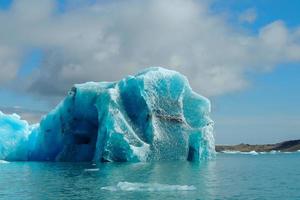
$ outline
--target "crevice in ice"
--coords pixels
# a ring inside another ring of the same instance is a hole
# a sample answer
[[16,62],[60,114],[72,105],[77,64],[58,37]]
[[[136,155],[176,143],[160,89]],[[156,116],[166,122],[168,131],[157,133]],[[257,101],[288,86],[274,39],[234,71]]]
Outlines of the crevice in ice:
[[150,135],[148,130],[149,128],[149,124],[151,124],[151,112],[148,107],[147,103],[142,94],[141,81],[140,81],[135,78],[130,78],[125,81],[121,81],[119,85],[120,97],[121,104],[123,109],[124,109],[124,114],[130,119],[128,120],[130,123],[132,128],[137,135],[143,142],[148,143],[148,144],[152,142],[152,135]]

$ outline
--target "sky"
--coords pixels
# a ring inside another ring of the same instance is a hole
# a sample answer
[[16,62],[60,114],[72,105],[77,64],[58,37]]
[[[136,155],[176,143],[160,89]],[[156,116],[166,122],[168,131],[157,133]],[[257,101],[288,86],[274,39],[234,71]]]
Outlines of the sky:
[[279,0],[165,0],[149,0],[145,1],[131,0],[126,1],[116,0],[0,0],[0,110],[6,113],[17,113],[31,122],[38,122],[41,116],[49,111],[61,100],[73,84],[89,81],[116,81],[129,74],[134,74],[145,67],[160,66],[179,71],[188,78],[193,89],[197,92],[208,97],[212,104],[212,117],[215,122],[215,136],[217,144],[258,143],[272,143],[292,139],[300,139],[300,1],[296,0],[283,1]]

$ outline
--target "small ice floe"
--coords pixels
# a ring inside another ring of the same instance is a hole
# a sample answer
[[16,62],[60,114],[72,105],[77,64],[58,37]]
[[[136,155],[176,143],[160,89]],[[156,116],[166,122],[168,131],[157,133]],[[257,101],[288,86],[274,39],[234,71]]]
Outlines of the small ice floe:
[[100,188],[103,190],[114,191],[189,191],[196,190],[196,187],[192,185],[173,185],[154,183],[148,183],[130,182],[120,182],[115,186],[108,186]]
[[85,172],[94,172],[99,171],[99,168],[92,168],[88,169],[84,169]]
[[284,154],[299,153],[300,151],[300,150],[293,152],[285,152],[274,150],[266,152],[258,152],[254,151],[246,152],[236,151],[232,151],[224,150],[226,151],[222,151],[221,153],[232,154],[240,154],[253,155],[268,154],[280,154],[280,153]]
[[8,164],[9,162],[4,160],[0,160],[0,164]]
[[243,154],[256,155],[260,154],[255,151],[251,151],[249,152],[242,152]]
[[253,155],[257,155],[260,154],[255,151],[246,152],[236,151],[231,151],[225,150],[227,151],[222,151],[222,153],[231,154],[242,154]]
[[272,154],[280,153],[280,151],[273,150],[268,153]]
[[222,153],[231,154],[237,154],[242,153],[240,151],[236,151],[224,150],[226,151],[221,151]]
[[292,154],[297,153],[295,154],[300,153],[300,150],[296,150],[298,151],[294,151],[282,152],[283,153],[288,154]]

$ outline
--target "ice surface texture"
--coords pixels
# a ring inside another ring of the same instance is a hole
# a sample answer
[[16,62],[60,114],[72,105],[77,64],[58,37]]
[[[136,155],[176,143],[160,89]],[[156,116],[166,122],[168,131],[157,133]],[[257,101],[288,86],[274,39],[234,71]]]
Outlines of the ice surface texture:
[[210,108],[209,100],[193,92],[186,78],[179,73],[162,68],[149,68],[133,76],[129,76],[118,82],[91,82],[75,85],[68,93],[67,97],[52,111],[42,119],[39,125],[30,125],[25,121],[21,120],[17,115],[5,115],[0,112],[0,160],[64,161],[100,161],[104,162],[115,161],[137,161],[186,159],[192,161],[197,161],[214,157],[213,121],[209,118]]

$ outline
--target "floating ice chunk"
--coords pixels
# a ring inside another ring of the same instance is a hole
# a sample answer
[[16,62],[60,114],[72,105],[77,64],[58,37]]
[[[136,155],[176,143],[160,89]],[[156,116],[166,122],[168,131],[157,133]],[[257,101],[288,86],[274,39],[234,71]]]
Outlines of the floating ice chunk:
[[84,171],[89,172],[95,172],[101,170],[98,168],[91,168],[89,169],[84,169]]
[[253,150],[254,151],[247,152],[243,152],[243,154],[256,155],[260,154],[258,153],[257,152]]
[[226,151],[222,151],[222,153],[233,154],[238,154],[253,155],[259,155],[259,153],[255,151],[245,152],[240,151],[236,151],[224,150]]
[[9,162],[4,160],[0,160],[0,164],[7,164],[11,162]]
[[11,160],[56,161],[90,161],[101,162],[114,161],[123,162],[127,161],[172,160],[185,159],[196,161],[213,157],[215,153],[213,133],[213,121],[209,118],[210,108],[210,101],[204,97],[194,92],[190,87],[187,79],[177,72],[156,67],[147,69],[134,76],[128,76],[118,82],[104,82],[100,83],[92,82],[77,84],[69,91],[67,96],[58,106],[42,119],[39,125],[31,126],[25,121],[21,120],[19,116],[15,115],[8,116],[0,112],[0,159]]
[[150,183],[126,182],[120,182],[115,186],[108,186],[100,188],[103,190],[116,191],[189,191],[196,190],[196,187],[192,185],[173,185],[154,183]]
[[232,154],[238,154],[242,152],[238,151],[235,151],[225,150],[220,152],[223,152],[221,153]]

